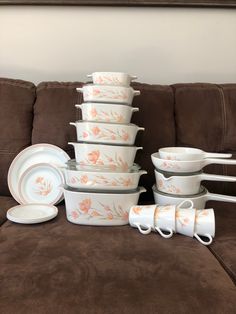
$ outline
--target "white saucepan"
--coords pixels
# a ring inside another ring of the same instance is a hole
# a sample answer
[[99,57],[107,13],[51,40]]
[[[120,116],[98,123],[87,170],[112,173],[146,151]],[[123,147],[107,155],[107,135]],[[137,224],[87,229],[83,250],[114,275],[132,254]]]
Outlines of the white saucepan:
[[93,79],[93,84],[102,85],[104,85],[129,86],[132,80],[137,79],[137,76],[130,75],[126,73],[118,72],[95,72],[86,76]]
[[119,103],[131,105],[133,100],[133,96],[140,95],[140,91],[134,90],[133,88],[129,87],[114,86],[98,85],[86,85],[81,88],[76,88],[77,91],[83,93],[83,96],[84,102],[98,102]]
[[204,152],[203,150],[195,148],[187,147],[167,147],[159,149],[159,152],[160,158],[170,160],[186,161],[189,160],[200,160],[206,158],[228,158],[232,157],[232,154],[218,153],[212,153]]
[[122,146],[114,145],[98,144],[71,142],[67,144],[74,145],[75,152],[76,162],[81,165],[105,166],[116,171],[118,168],[125,172],[133,165],[136,154],[137,151],[143,149],[142,147],[130,146]]
[[94,121],[104,122],[117,123],[130,123],[131,119],[133,113],[139,111],[139,108],[133,107],[127,105],[104,103],[83,103],[81,104],[76,104],[75,106],[76,108],[80,108],[82,111],[82,118],[83,120]]
[[151,156],[152,162],[156,169],[159,169],[164,171],[173,172],[197,172],[201,170],[206,166],[210,164],[219,164],[232,165],[236,165],[236,160],[234,159],[223,159],[217,158],[213,159],[209,158],[198,160],[181,161],[173,160],[161,159],[159,153],[153,153]]
[[120,225],[124,225],[128,224],[129,211],[131,207],[138,204],[139,195],[144,192],[146,192],[145,188],[141,187],[134,191],[130,192],[115,193],[113,192],[102,192],[86,191],[88,192],[72,190],[68,187],[64,187],[64,191],[65,203],[67,219],[71,222],[77,224],[90,225],[111,226]]
[[236,177],[226,176],[220,175],[208,174],[200,172],[195,174],[187,175],[177,175],[173,173],[167,172],[163,173],[155,169],[156,184],[159,191],[171,194],[188,195],[196,194],[200,192],[201,181],[207,180],[208,181],[219,181],[236,182]]
[[119,124],[115,123],[97,122],[93,122],[80,120],[75,122],[70,122],[70,125],[76,126],[77,137],[77,141],[85,141],[89,143],[102,143],[106,144],[129,145],[133,145],[138,131],[143,130],[145,129],[134,124]]
[[216,201],[231,202],[236,203],[236,197],[234,196],[230,196],[218,194],[210,193],[207,189],[202,186],[201,188],[201,192],[197,194],[191,195],[173,195],[158,191],[156,187],[157,186],[153,186],[153,190],[155,202],[160,205],[168,205],[166,204],[172,205],[176,205],[185,200],[190,200],[194,203],[194,207],[198,209],[204,209],[207,201]]

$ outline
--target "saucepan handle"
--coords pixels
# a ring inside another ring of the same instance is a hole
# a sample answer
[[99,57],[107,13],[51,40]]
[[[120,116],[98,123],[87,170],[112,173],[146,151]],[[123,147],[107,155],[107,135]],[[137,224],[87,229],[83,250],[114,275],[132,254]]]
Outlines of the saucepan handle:
[[215,201],[222,201],[236,203],[236,198],[235,196],[231,196],[218,194],[210,193],[208,192],[206,195],[206,201],[212,200]]
[[219,164],[232,165],[236,165],[236,159],[222,159],[214,158],[216,159],[212,158],[208,158],[210,159],[204,159],[202,162],[202,167],[205,167],[206,165],[213,164]]
[[228,153],[205,153],[204,156],[206,158],[231,158],[232,156],[232,154]]
[[236,182],[236,177],[232,176],[225,176],[221,175],[207,174],[204,173],[199,176],[202,182],[203,180],[212,181],[221,181],[232,182]]

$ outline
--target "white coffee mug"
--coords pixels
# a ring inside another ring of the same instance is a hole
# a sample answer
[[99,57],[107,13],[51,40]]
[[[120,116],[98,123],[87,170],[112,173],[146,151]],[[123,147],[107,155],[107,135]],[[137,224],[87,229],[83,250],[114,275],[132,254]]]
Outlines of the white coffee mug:
[[176,213],[176,232],[187,236],[192,237],[194,236],[194,231],[195,221],[196,209],[192,208],[177,208]]
[[132,227],[137,227],[141,234],[149,234],[153,229],[154,231],[154,216],[157,205],[147,205],[141,206],[137,205],[131,207],[129,213],[129,222]]
[[[212,209],[202,209],[196,211],[195,224],[194,237],[196,237],[198,241],[205,245],[207,245],[211,244],[215,235],[215,219],[214,210]],[[205,241],[200,237],[203,236],[209,239],[209,241]]]

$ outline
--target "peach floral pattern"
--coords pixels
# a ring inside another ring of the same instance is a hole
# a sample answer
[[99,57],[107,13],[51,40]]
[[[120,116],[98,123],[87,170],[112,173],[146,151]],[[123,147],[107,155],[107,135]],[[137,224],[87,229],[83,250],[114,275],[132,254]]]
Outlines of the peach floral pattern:
[[132,211],[137,215],[139,215],[142,210],[141,208],[142,207],[136,206],[132,208]]
[[117,140],[121,140],[125,142],[127,142],[130,138],[130,137],[129,133],[124,130],[119,131],[106,128],[103,128],[102,130],[97,126],[95,126],[90,129],[91,130],[84,131],[79,134],[78,135],[78,139],[83,140],[89,140],[87,139],[95,140],[93,139],[100,140],[108,140],[112,141]]
[[175,164],[171,163],[173,162],[164,161],[160,166],[160,170],[161,169],[169,170],[168,169],[175,171],[173,170],[180,170],[181,168],[179,165]]
[[190,222],[190,219],[184,215],[184,213],[180,211],[176,210],[176,219],[181,225],[183,227],[187,226]]
[[157,188],[161,191],[168,193],[179,194],[181,194],[181,189],[172,184],[164,184],[162,179],[158,179],[157,182]]
[[35,193],[40,195],[42,196],[46,196],[51,192],[53,187],[52,183],[48,180],[47,180],[43,177],[37,177],[35,181],[36,188],[34,189]]
[[90,177],[86,175],[75,175],[77,176],[72,176],[69,180],[70,184],[73,185],[81,184],[82,185],[89,186],[100,185],[112,187],[112,186],[119,187],[129,187],[133,185],[134,185],[134,181],[132,177],[123,177],[113,178],[107,177],[103,175],[93,175]]
[[196,215],[195,219],[197,225],[198,224],[200,219],[204,217],[208,216],[209,213],[207,209],[201,209],[203,210],[198,210],[196,211]]
[[117,205],[113,204],[113,206],[108,205],[101,203],[99,203],[101,207],[100,209],[94,208],[92,206],[92,202],[90,198],[87,198],[83,200],[78,204],[78,208],[73,210],[70,215],[72,220],[77,221],[81,216],[85,217],[84,216],[89,219],[94,219],[94,218],[102,220],[116,220],[116,219],[125,221],[125,223],[128,219],[128,212],[124,209],[123,209],[121,205]]
[[160,217],[162,213],[168,212],[172,208],[171,205],[167,205],[165,206],[158,206],[155,211],[154,218],[156,222]]
[[85,91],[85,97],[87,98],[91,97],[95,97],[99,99],[103,99],[104,98],[112,100],[119,100],[124,102],[128,100],[128,92],[120,90],[121,89],[116,90],[112,89],[107,89],[103,87],[104,88],[98,89],[100,88],[94,88]]
[[99,85],[101,84],[102,85],[121,85],[122,82],[116,77],[114,76],[115,77],[109,76],[97,76],[96,78],[95,76],[94,83]]
[[91,165],[95,165],[102,166],[104,165],[108,167],[112,170],[116,170],[118,168],[122,170],[123,171],[127,171],[129,167],[128,166],[127,162],[124,161],[121,157],[116,154],[115,155],[113,158],[111,156],[105,155],[103,156],[103,160],[100,155],[101,155],[99,150],[95,150],[97,151],[92,151],[88,153],[87,157],[84,161],[80,161],[79,164],[82,166]]
[[115,111],[109,110],[111,111],[105,111],[103,110],[97,111],[96,108],[92,108],[91,110],[86,113],[88,114],[84,114],[84,120],[98,121],[113,122],[118,123],[122,123],[125,121],[125,117]]

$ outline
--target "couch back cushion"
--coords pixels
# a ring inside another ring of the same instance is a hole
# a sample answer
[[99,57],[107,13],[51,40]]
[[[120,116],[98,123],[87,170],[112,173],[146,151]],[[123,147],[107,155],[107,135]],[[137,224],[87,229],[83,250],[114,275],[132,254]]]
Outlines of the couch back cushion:
[[42,82],[37,87],[37,97],[34,108],[34,116],[32,136],[32,144],[43,143],[50,143],[58,146],[64,150],[73,158],[74,156],[74,151],[72,146],[68,145],[68,141],[76,141],[76,135],[75,128],[68,123],[80,119],[80,111],[75,108],[75,104],[83,102],[81,94],[76,91],[76,87],[81,87],[83,83],[76,82],[72,83],[68,82],[64,83],[54,82]]
[[[236,153],[236,84],[214,85],[216,84],[195,83],[197,84],[179,84],[173,85],[175,96],[175,109],[176,129],[177,145],[195,147],[211,152],[227,152]],[[212,192],[236,195],[236,185],[232,183],[222,182],[210,182],[204,182],[205,186]],[[236,175],[236,166],[231,166],[213,164],[205,167],[204,172],[226,175]]]
[[0,119],[1,130],[0,135],[0,195],[10,195],[7,184],[7,175],[10,164],[16,155],[23,149],[30,145],[31,145],[31,137],[33,117],[33,107],[35,99],[35,88],[34,84],[25,81],[2,78],[0,78],[0,108],[1,112]]

